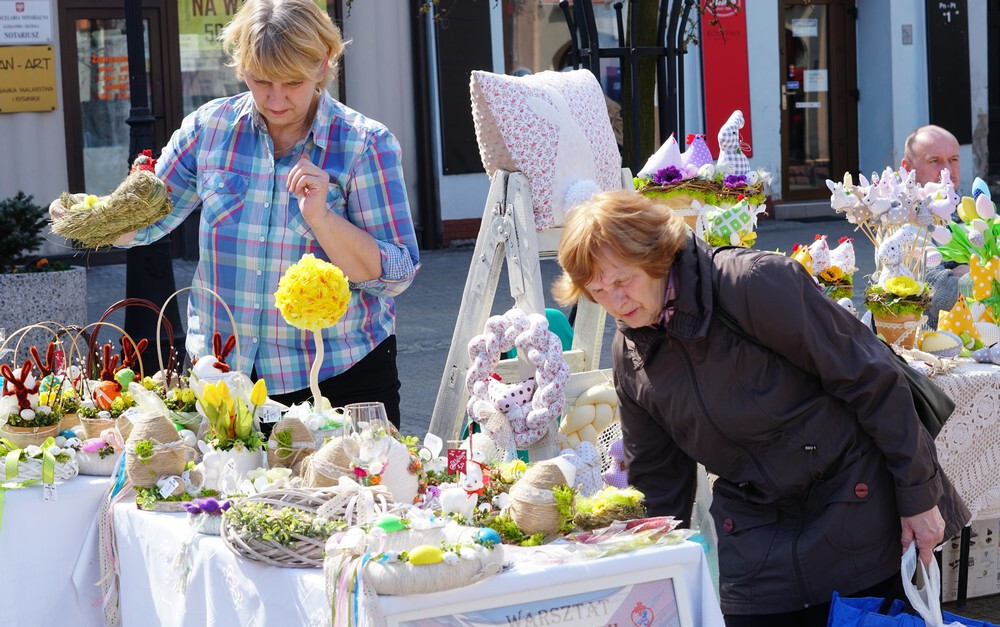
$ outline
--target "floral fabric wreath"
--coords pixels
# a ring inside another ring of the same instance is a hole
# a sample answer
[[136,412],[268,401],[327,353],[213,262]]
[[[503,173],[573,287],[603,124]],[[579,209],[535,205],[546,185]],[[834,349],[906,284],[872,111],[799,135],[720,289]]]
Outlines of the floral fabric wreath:
[[563,356],[561,340],[549,328],[545,316],[538,314],[526,315],[521,309],[513,308],[503,315],[490,317],[486,324],[486,332],[473,338],[468,345],[472,362],[466,378],[466,384],[470,394],[468,413],[475,421],[498,410],[495,403],[490,400],[489,383],[499,361],[500,354],[516,346],[536,369],[535,381],[537,386],[532,398],[529,412],[507,412],[516,447],[525,448],[545,436],[565,407],[565,387],[569,378],[569,367]]

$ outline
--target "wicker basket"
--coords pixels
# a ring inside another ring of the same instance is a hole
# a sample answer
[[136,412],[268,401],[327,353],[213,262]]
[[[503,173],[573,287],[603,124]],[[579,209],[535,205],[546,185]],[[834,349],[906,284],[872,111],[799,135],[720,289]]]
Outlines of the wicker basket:
[[53,437],[57,436],[60,430],[60,424],[56,424],[42,427],[18,427],[5,424],[0,428],[0,436],[4,437],[17,447],[23,449],[30,445],[40,446],[48,437]]
[[99,453],[91,453],[83,451],[79,451],[76,456],[79,467],[79,474],[93,476],[110,476],[116,469],[123,453],[122,450],[112,455],[107,455],[102,459]]
[[110,418],[106,419],[98,418],[88,418],[80,415],[79,421],[83,429],[84,439],[98,438],[102,432],[106,429],[112,428],[116,426],[116,418]]
[[[443,527],[419,530],[409,529],[387,534],[385,550],[397,552],[412,551],[416,546],[426,545],[435,546],[460,544],[465,556],[453,564],[445,563],[414,565],[408,562],[372,559],[366,563],[364,576],[366,584],[370,584],[379,595],[401,595],[424,594],[459,588],[501,572],[503,561],[503,544],[496,544],[491,549],[474,543],[474,536],[479,530],[475,528],[450,524]],[[354,557],[331,547],[324,564],[328,598],[332,598],[337,586],[337,572],[344,559]]]
[[80,425],[80,417],[76,412],[63,415],[59,423],[59,431],[70,430]]
[[[221,535],[226,545],[235,553],[247,559],[274,566],[296,568],[317,568],[323,566],[324,549],[327,538],[317,538],[294,535],[295,546],[286,546],[274,541],[267,541],[244,535],[230,524],[227,516],[223,516]],[[315,514],[320,507],[339,492],[323,488],[314,489],[290,488],[271,490],[234,501],[233,507],[250,502],[264,503],[275,509],[293,508]]]

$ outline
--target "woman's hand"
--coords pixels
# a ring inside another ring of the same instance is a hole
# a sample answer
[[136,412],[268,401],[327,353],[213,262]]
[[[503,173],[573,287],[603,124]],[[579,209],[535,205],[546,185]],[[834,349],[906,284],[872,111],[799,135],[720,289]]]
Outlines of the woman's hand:
[[315,221],[327,213],[326,203],[330,181],[329,174],[314,164],[303,154],[302,158],[292,168],[289,174],[287,184],[288,190],[298,198],[299,209],[307,223],[313,228]]
[[902,535],[902,547],[904,551],[908,548],[911,542],[915,539],[917,543],[918,552],[920,559],[925,565],[929,565],[933,557],[933,549],[944,540],[945,523],[937,506],[922,513],[908,517],[901,517]]

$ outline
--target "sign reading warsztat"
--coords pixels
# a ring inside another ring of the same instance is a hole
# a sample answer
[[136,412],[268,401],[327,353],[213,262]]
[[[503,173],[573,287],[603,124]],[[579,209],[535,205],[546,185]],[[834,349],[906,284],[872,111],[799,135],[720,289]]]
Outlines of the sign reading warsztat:
[[0,48],[0,113],[8,113],[34,111],[54,111],[57,107],[57,97],[54,52],[51,46],[15,46]]

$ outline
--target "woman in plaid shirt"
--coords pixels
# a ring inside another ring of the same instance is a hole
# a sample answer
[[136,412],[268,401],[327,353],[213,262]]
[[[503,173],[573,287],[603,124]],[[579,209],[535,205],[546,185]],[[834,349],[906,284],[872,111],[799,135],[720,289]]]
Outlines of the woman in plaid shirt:
[[[338,265],[349,278],[352,290],[348,311],[337,325],[325,333],[325,358],[320,375],[322,392],[335,406],[360,401],[382,401],[394,425],[400,422],[396,354],[394,298],[409,286],[420,264],[406,193],[398,142],[386,128],[334,100],[324,87],[335,74],[343,49],[340,31],[312,0],[247,0],[220,36],[237,75],[251,91],[207,103],[185,118],[160,156],[155,171],[170,187],[175,210],[161,221],[119,240],[119,246],[147,245],[172,231],[194,210],[201,209],[199,228],[200,260],[193,284],[216,291],[234,311],[241,348],[241,363],[232,366],[264,378],[273,397],[287,404],[309,398],[308,377],[312,356],[308,334],[286,324],[275,307],[273,295],[283,272],[307,252]],[[221,306],[203,292],[193,291],[189,303],[187,349],[194,357],[210,351],[206,339],[216,330],[226,334],[229,324]]]

